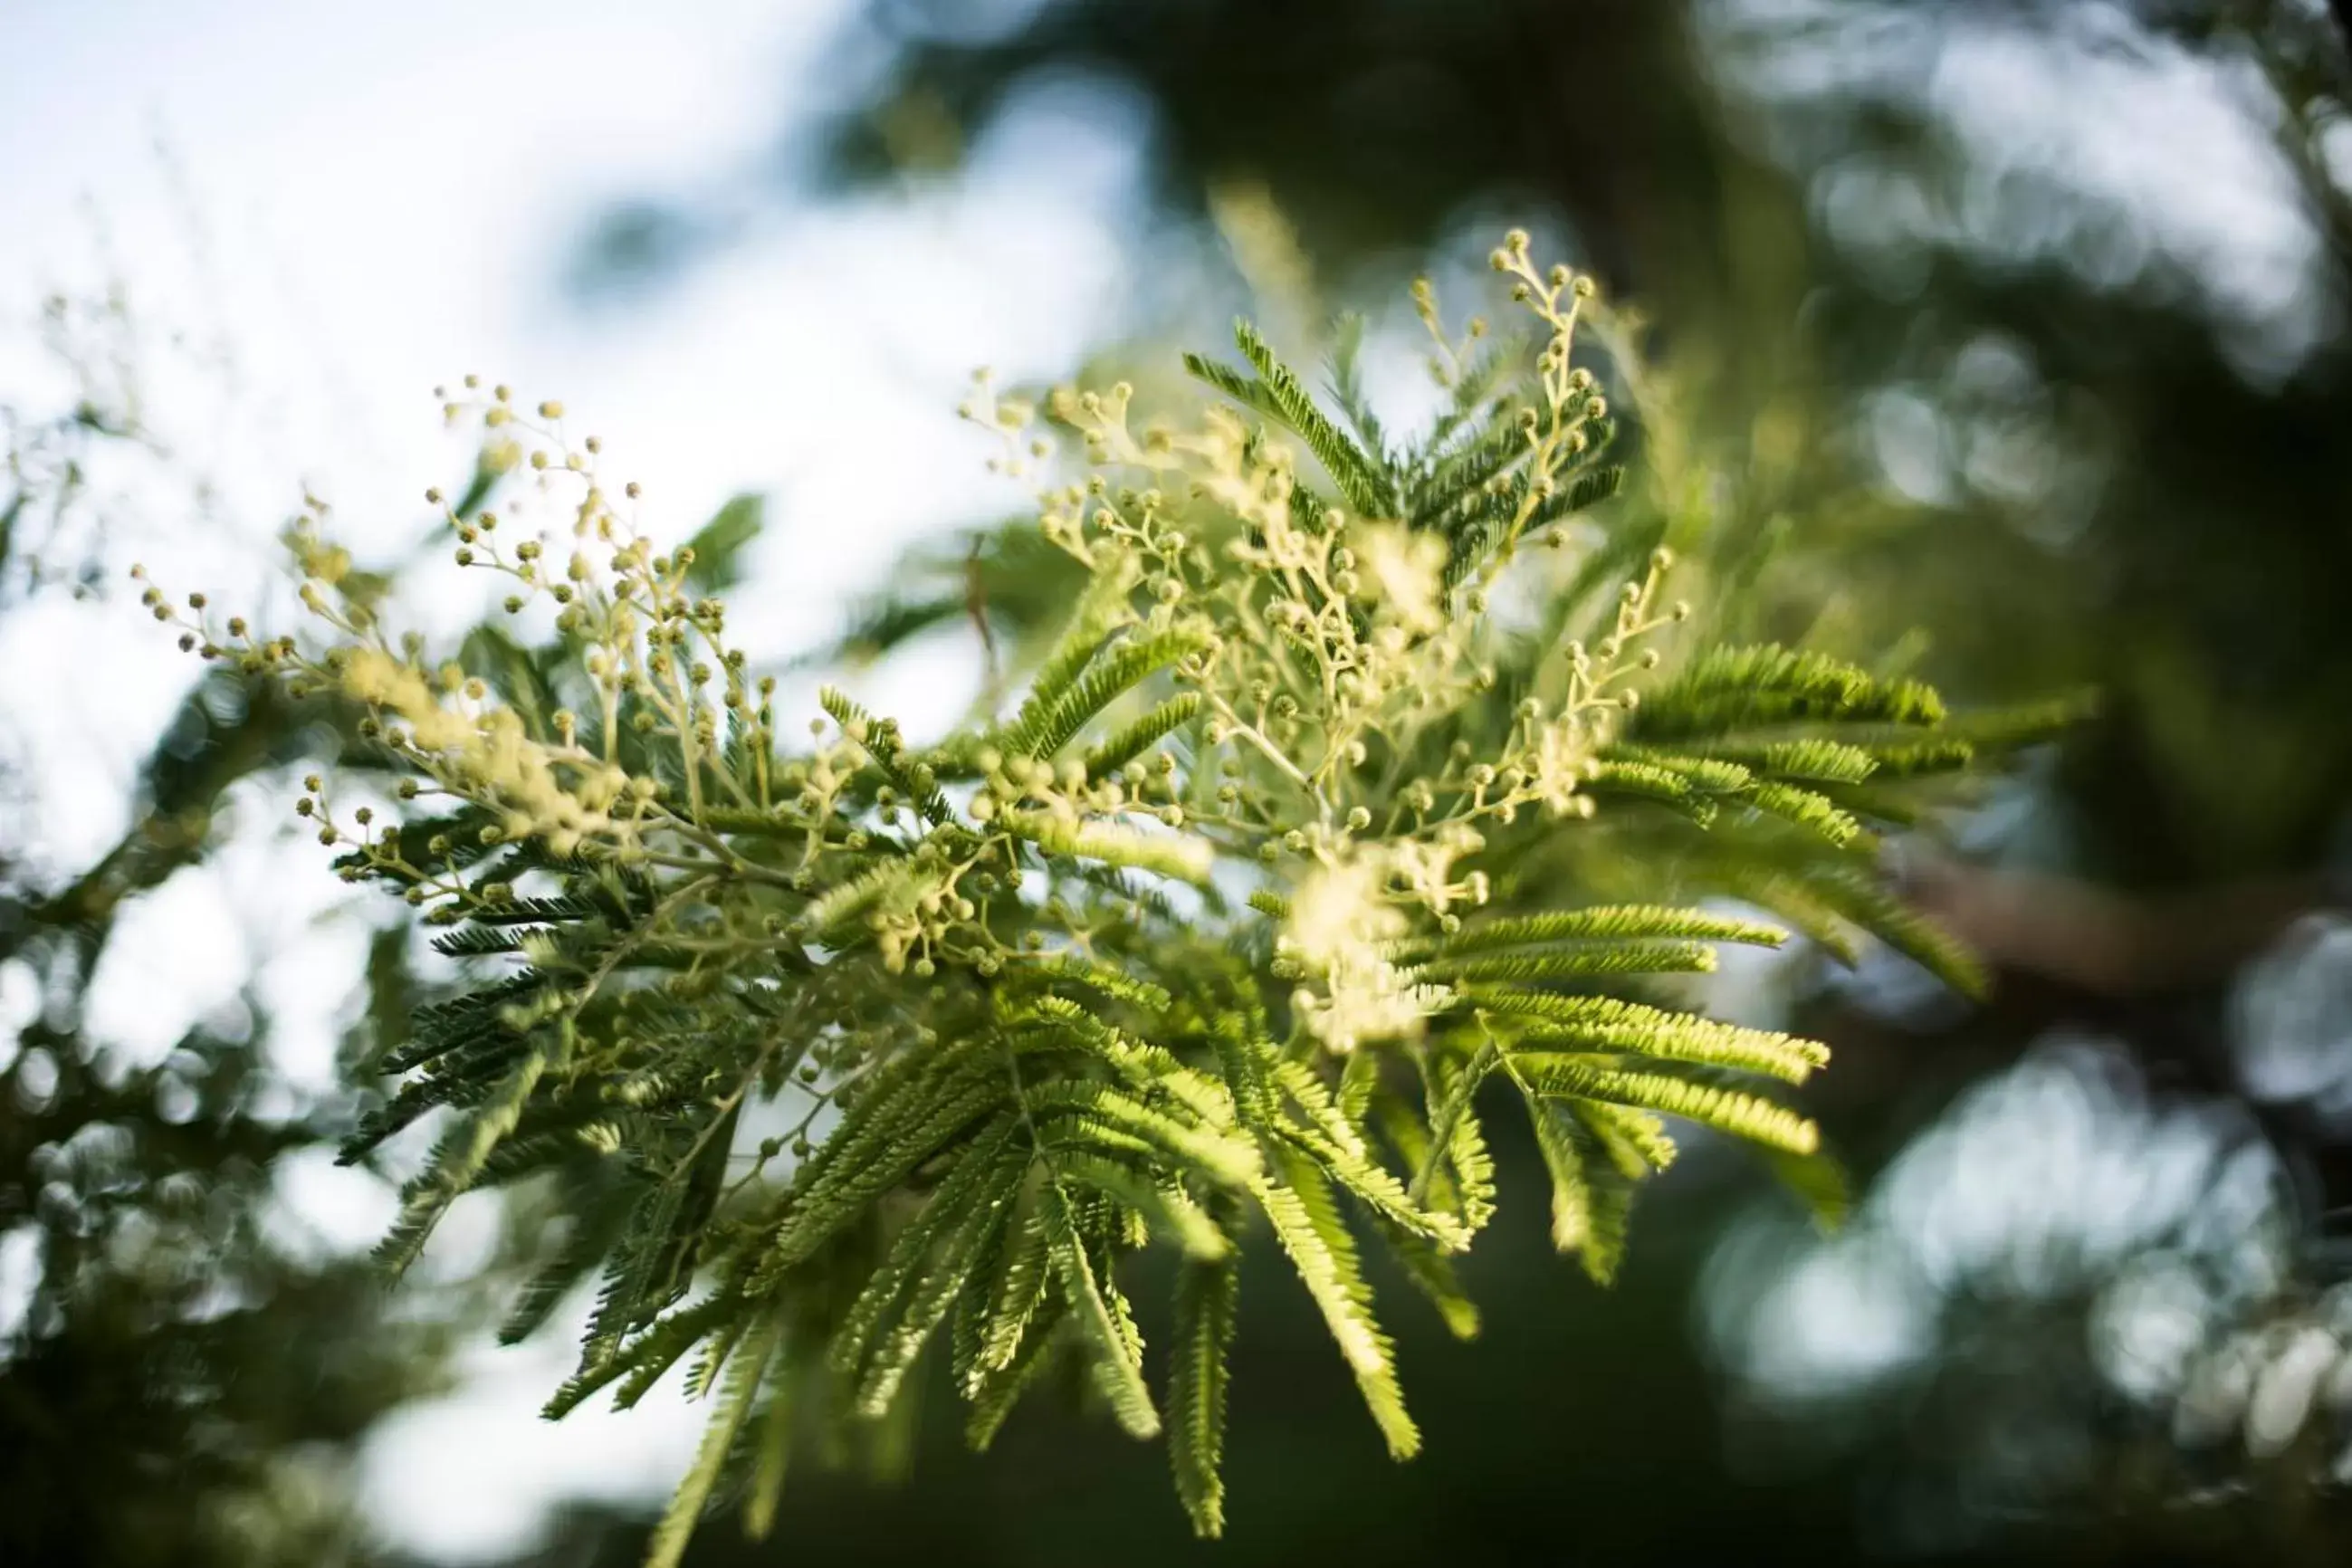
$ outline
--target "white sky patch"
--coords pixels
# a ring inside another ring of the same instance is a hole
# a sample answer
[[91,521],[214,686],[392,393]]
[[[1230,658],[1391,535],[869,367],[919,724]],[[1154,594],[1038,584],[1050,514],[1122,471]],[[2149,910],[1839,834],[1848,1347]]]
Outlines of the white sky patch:
[[591,1496],[656,1505],[690,1460],[708,1411],[683,1399],[675,1374],[628,1412],[614,1412],[605,1398],[593,1399],[558,1424],[539,1420],[535,1412],[573,1368],[572,1350],[587,1319],[584,1310],[563,1315],[520,1347],[478,1345],[461,1358],[461,1386],[446,1397],[408,1406],[387,1419],[373,1437],[362,1483],[364,1505],[386,1534],[410,1550],[452,1564],[491,1562],[527,1551],[541,1539],[551,1503],[563,1497]]
[[29,1223],[0,1234],[0,1342],[19,1331],[29,1310],[39,1279],[37,1258],[40,1233]]

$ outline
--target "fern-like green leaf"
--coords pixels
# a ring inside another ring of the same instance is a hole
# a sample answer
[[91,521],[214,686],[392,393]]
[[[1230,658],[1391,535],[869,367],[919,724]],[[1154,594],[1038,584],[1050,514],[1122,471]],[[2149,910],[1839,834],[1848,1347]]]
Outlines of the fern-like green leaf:
[[1202,708],[1198,693],[1184,692],[1166,700],[1107,737],[1086,752],[1083,761],[1088,777],[1100,778],[1111,773],[1194,719]]
[[992,1141],[987,1150],[970,1158],[987,1164],[982,1176],[954,1202],[946,1202],[944,1192],[933,1203],[944,1208],[953,1224],[928,1273],[910,1284],[894,1325],[878,1337],[857,1385],[853,1406],[868,1418],[879,1417],[889,1410],[909,1370],[985,1257],[989,1241],[1001,1226],[1031,1163],[1030,1151]]
[[376,1260],[397,1273],[415,1259],[447,1205],[469,1188],[496,1145],[517,1125],[548,1061],[544,1048],[529,1049],[497,1092],[436,1147],[426,1171],[404,1187],[403,1207],[384,1242],[376,1248]]
[[1192,354],[1184,356],[1187,370],[1230,397],[1268,416],[1298,437],[1336,484],[1349,506],[1361,515],[1390,516],[1394,510],[1392,490],[1382,469],[1322,413],[1294,372],[1281,363],[1251,323],[1244,320],[1235,321],[1234,342],[1258,374],[1253,382]]
[[919,1213],[902,1227],[887,1259],[869,1278],[832,1338],[827,1356],[835,1372],[856,1387],[875,1343],[896,1328],[907,1297],[932,1262],[934,1245],[984,1209],[976,1200],[982,1188],[998,1173],[998,1157],[1019,1125],[1005,1118],[986,1135],[956,1152],[953,1164]]
[[1443,953],[1412,968],[1413,980],[1456,982],[1501,981],[1526,983],[1588,979],[1595,976],[1640,973],[1710,973],[1718,966],[1715,949],[1700,942],[1625,942],[1507,952],[1461,954]]
[[1044,1370],[1069,1334],[1069,1312],[1061,1296],[1049,1296],[1040,1302],[1003,1367],[985,1371],[970,1396],[971,1410],[966,1427],[967,1441],[975,1451],[987,1450],[1016,1401]]
[[799,1363],[788,1353],[776,1357],[774,1369],[769,1377],[766,1406],[756,1415],[759,1428],[749,1473],[743,1511],[743,1531],[749,1540],[764,1542],[772,1532],[791,1454],[794,1420],[798,1414]]
[[1608,905],[1492,920],[1467,927],[1438,942],[1438,951],[1447,955],[1567,942],[1650,941],[1727,942],[1770,947],[1782,946],[1789,933],[1779,927],[1747,918],[1695,909],[1643,905]]
[[651,1536],[645,1568],[676,1568],[732,1451],[738,1435],[756,1398],[777,1334],[772,1320],[754,1326],[730,1366],[725,1385],[694,1458]]
[[1632,739],[1647,743],[1684,737],[1703,738],[1747,726],[1786,721],[1860,721],[1931,725],[1944,719],[1944,705],[1932,690],[1913,681],[1884,681],[1855,666],[1822,654],[1768,645],[1710,650],[1659,691],[1646,696],[1631,726]]
[[1394,1458],[1408,1458],[1419,1450],[1419,1432],[1405,1410],[1393,1363],[1391,1344],[1371,1314],[1370,1294],[1359,1270],[1356,1248],[1324,1177],[1302,1153],[1282,1152],[1274,1155],[1274,1175],[1253,1182],[1253,1194],[1323,1316]]
[[1624,1256],[1631,1209],[1636,1189],[1635,1180],[1612,1164],[1601,1142],[1568,1107],[1529,1096],[1528,1106],[1538,1147],[1551,1181],[1550,1237],[1558,1251],[1575,1254],[1595,1284],[1612,1284]]
[[1079,1234],[1069,1197],[1055,1182],[1049,1181],[1041,1191],[1041,1209],[1045,1224],[1046,1247],[1097,1386],[1122,1427],[1134,1436],[1146,1439],[1158,1434],[1160,1424],[1126,1329],[1115,1315]]
[[1205,882],[1215,858],[1211,844],[1198,837],[1179,831],[1153,832],[1102,822],[1074,822],[1041,813],[1006,812],[999,816],[997,825],[1049,854],[1091,859],[1196,884]]
[[1184,632],[1166,632],[1118,641],[1085,665],[1058,698],[1034,714],[1025,707],[1021,719],[1004,733],[1004,745],[1016,754],[1047,758],[1058,752],[1097,714],[1150,676],[1198,648],[1198,639]]
[[1174,1182],[1159,1183],[1118,1160],[1098,1154],[1074,1152],[1055,1156],[1052,1165],[1056,1177],[1112,1197],[1144,1215],[1153,1230],[1195,1259],[1218,1259],[1229,1255],[1233,1245],[1206,1212]]
[[1811,1154],[1819,1148],[1819,1130],[1811,1121],[1759,1096],[1658,1072],[1618,1068],[1593,1058],[1560,1053],[1524,1053],[1515,1059],[1515,1068],[1536,1093],[1549,1097],[1603,1100],[1659,1110],[1706,1125],[1737,1137],[1798,1154]]
[[1815,791],[1776,781],[1758,782],[1747,798],[1753,805],[1819,836],[1833,847],[1843,847],[1854,841],[1863,830],[1858,820],[1826,796]]
[[1176,1280],[1168,1393],[1170,1455],[1177,1489],[1198,1537],[1216,1538],[1223,1529],[1223,1487],[1221,1474],[1230,1346],[1237,1316],[1239,1270],[1233,1259],[1189,1262],[1180,1269]]
[[1761,1073],[1798,1084],[1828,1061],[1828,1049],[1815,1041],[1780,1033],[1745,1027],[1609,997],[1558,998],[1547,1011],[1545,1023],[1521,1035],[1517,1042],[1522,1058],[1529,1047],[1644,1056]]

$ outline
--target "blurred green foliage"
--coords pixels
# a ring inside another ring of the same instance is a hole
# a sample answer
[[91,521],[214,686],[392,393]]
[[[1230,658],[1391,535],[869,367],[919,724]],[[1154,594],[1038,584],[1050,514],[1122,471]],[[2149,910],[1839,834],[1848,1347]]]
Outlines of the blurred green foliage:
[[[156,1060],[131,1055],[90,1028],[91,984],[102,960],[142,940],[122,926],[136,902],[215,853],[236,791],[331,744],[333,715],[237,678],[214,674],[189,691],[137,769],[125,831],[87,864],[59,874],[53,846],[0,835],[0,973],[21,1016],[0,1050],[0,1244],[9,1258],[12,1323],[0,1337],[0,1560],[14,1563],[309,1565],[373,1561],[353,1500],[358,1443],[387,1411],[439,1390],[464,1292],[424,1292],[396,1306],[364,1258],[321,1244],[280,1201],[289,1158],[317,1153],[349,1124],[349,1096],[304,1090],[275,1066],[268,1006],[249,983],[233,1007],[200,1018]],[[132,324],[119,299],[89,305],[58,301],[49,320],[87,329],[57,339],[81,394],[68,407],[7,410],[8,468],[0,510],[0,616],[26,614],[47,595],[100,594],[99,477],[118,458],[157,459],[140,418]],[[397,943],[378,949],[372,1020],[360,1030],[395,1029],[407,988]],[[0,790],[25,791],[30,779],[0,776]]]

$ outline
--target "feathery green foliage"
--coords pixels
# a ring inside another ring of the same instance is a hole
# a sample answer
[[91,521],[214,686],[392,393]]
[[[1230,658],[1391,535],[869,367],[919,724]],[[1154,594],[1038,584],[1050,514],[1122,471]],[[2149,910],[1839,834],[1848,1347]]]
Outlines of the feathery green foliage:
[[[326,647],[193,626],[205,653],[358,704],[415,816],[388,826],[318,778],[299,803],[351,879],[388,885],[480,976],[384,1058],[401,1085],[353,1141],[354,1156],[418,1119],[442,1128],[384,1255],[412,1258],[451,1199],[482,1184],[541,1175],[576,1220],[572,1243],[517,1306],[512,1331],[529,1332],[574,1281],[603,1277],[581,1363],[550,1414],[611,1386],[626,1405],[683,1360],[718,1415],[654,1548],[667,1563],[730,1468],[741,1466],[762,1528],[796,1431],[896,1420],[938,1344],[983,1447],[1048,1364],[1072,1356],[1127,1433],[1169,1436],[1178,1494],[1202,1534],[1223,1528],[1222,1426],[1244,1234],[1263,1223],[1324,1318],[1391,1454],[1420,1445],[1361,1256],[1385,1247],[1460,1335],[1478,1326],[1452,1268],[1497,1204],[1480,1090],[1517,1090],[1552,1178],[1552,1237],[1601,1280],[1618,1268],[1637,1183],[1673,1157],[1669,1116],[1793,1157],[1816,1152],[1814,1124],[1759,1086],[1801,1083],[1825,1058],[1813,1044],[1607,993],[1713,968],[1717,943],[1779,944],[1781,927],[1707,898],[1883,931],[1954,974],[1960,964],[1884,894],[1862,855],[1876,815],[1848,786],[1911,790],[1996,748],[1943,740],[1937,697],[1802,650],[1685,647],[1690,606],[1665,598],[1673,555],[1644,547],[1590,642],[1504,628],[1486,613],[1500,586],[1540,600],[1580,580],[1567,524],[1617,488],[1607,401],[1571,353],[1589,280],[1535,267],[1519,234],[1495,254],[1537,329],[1529,354],[1448,336],[1426,287],[1416,293],[1453,405],[1416,443],[1383,432],[1344,360],[1334,376],[1350,435],[1245,325],[1243,371],[1186,362],[1222,398],[1179,422],[1129,427],[1130,388],[1057,391],[1037,408],[981,385],[966,414],[1006,440],[1013,471],[1075,439],[1089,463],[1040,491],[1042,532],[1086,582],[1017,704],[927,747],[831,689],[810,746],[788,746],[694,548],[658,552],[555,420],[521,418],[501,390],[477,406],[498,442],[530,443],[559,517],[549,532],[452,513],[459,562],[507,574],[517,608],[552,607],[554,641],[510,658],[435,667],[336,585],[348,563],[309,530],[295,536]],[[1125,1259],[1155,1244],[1181,1258],[1161,1407]],[[1575,858],[1593,845],[1629,847],[1653,878],[1633,902],[1584,899]],[[1325,500],[1297,477],[1302,451],[1336,492]]]

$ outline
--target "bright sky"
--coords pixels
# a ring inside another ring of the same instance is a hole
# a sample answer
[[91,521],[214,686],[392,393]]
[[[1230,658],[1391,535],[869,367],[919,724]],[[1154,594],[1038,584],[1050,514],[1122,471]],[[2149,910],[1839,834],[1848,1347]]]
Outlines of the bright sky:
[[[772,647],[812,640],[919,533],[1004,506],[951,414],[965,373],[984,362],[1016,375],[1056,373],[1118,330],[1135,209],[1129,147],[1045,109],[992,139],[964,187],[916,204],[881,198],[788,214],[650,305],[583,313],[557,292],[569,247],[611,198],[694,185],[759,157],[812,87],[810,68],[841,16],[839,0],[695,0],[652,7],[604,0],[316,6],[263,0],[12,0],[0,61],[0,398],[44,382],[29,324],[42,294],[123,279],[136,309],[233,352],[233,416],[174,351],[159,353],[158,417],[221,489],[226,527],[147,517],[112,544],[117,570],[142,557],[165,584],[255,600],[276,568],[268,540],[308,485],[335,502],[343,532],[362,552],[404,547],[423,525],[422,489],[463,471],[467,448],[441,431],[431,387],[476,370],[530,400],[557,395],[685,534],[739,489],[772,492],[772,536],[746,596]],[[518,1550],[564,1493],[660,1497],[685,1465],[698,1414],[676,1404],[549,1425],[535,1416],[568,1348],[558,1331],[528,1350],[479,1354],[460,1394],[399,1417],[374,1442],[365,1484],[379,1528],[404,1547],[462,1561]],[[292,1071],[310,1082],[325,1074],[360,933],[352,921],[320,923],[341,890],[304,846],[258,835],[286,802],[252,798],[235,849],[144,901],[96,991],[96,1031],[156,1054],[257,965]],[[49,673],[35,689],[13,680],[0,746],[41,766],[27,841],[47,865],[72,866],[121,830],[124,784],[193,670],[134,605],[78,605],[58,599],[0,625],[0,660]],[[289,1179],[293,1207],[330,1234],[362,1246],[384,1218],[385,1194],[320,1161]],[[952,682],[898,681],[888,696],[945,710],[961,699]],[[24,1005],[22,978],[0,974],[0,1012]],[[104,647],[61,665],[47,649]]]

